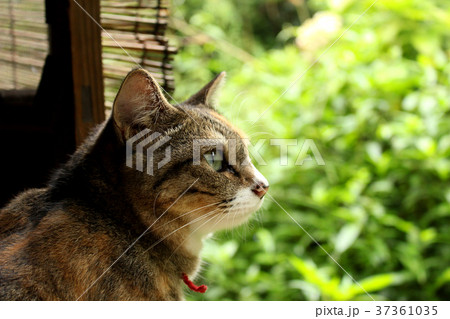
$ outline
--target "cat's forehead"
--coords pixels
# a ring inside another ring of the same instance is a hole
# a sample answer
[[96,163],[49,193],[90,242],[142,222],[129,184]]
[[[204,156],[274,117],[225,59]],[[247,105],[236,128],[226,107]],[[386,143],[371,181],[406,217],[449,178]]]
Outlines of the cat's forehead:
[[202,110],[197,110],[197,114],[200,115],[200,119],[199,126],[214,135],[213,138],[220,138],[221,135],[224,139],[232,138],[237,138],[245,143],[248,139],[245,133],[240,129],[232,124],[226,117],[214,110],[210,109],[200,109]]

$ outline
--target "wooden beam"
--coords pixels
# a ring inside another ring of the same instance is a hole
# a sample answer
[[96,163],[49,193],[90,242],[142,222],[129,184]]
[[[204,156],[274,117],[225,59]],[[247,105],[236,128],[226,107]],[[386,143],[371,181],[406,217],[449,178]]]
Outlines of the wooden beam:
[[69,0],[69,11],[71,42],[72,64],[75,113],[75,136],[77,145],[83,142],[92,127],[102,122],[105,118],[104,95],[104,88],[102,70],[101,29],[97,24],[100,20],[100,0]]

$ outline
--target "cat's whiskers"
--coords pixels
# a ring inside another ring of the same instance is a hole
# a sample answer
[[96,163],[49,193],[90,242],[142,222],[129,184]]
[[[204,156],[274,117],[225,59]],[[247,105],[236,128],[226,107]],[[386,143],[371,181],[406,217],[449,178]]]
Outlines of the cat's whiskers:
[[185,216],[192,213],[207,207],[213,206],[221,203],[223,201],[220,201],[206,205],[203,206],[192,210],[188,212],[184,213],[181,215],[173,219],[162,225],[157,226],[159,227],[153,228],[156,230],[169,224],[176,220]]
[[249,123],[250,123],[250,127],[247,128],[247,132],[248,131],[256,127],[260,127],[259,126],[263,127],[267,127],[266,125],[262,124],[253,124],[253,126],[250,122],[252,121],[249,119],[247,120],[243,120],[242,122],[246,124]]
[[176,248],[172,253],[167,259],[166,261],[168,261],[182,245],[190,238],[202,227],[206,224],[208,223],[215,218],[217,218],[221,216],[219,215],[214,215],[208,219],[199,226],[193,231],[192,231],[190,235],[185,238]]
[[265,132],[261,131],[262,132],[254,132],[250,134],[247,134],[248,137],[251,138],[257,135],[267,135],[272,137],[276,137],[275,136],[274,134],[269,132]]
[[[235,219],[237,215],[238,210],[235,210],[233,215],[233,219],[232,223],[234,226]],[[230,208],[230,211],[234,210],[232,209],[235,208],[237,204],[234,204],[233,207]],[[234,228],[232,228],[232,236],[233,234]]]
[[222,213],[222,217],[217,221],[213,224],[211,228],[213,229],[215,225],[216,225],[220,222],[226,217],[230,215],[229,214],[230,210],[236,205],[231,205],[231,207],[230,208],[226,208]]
[[[234,204],[229,207],[225,208],[225,210],[219,215],[215,215],[211,217],[204,222],[194,230],[192,231],[190,235],[185,238],[177,247],[167,259],[168,260],[172,257],[179,248],[200,229],[206,224],[213,220],[214,218],[218,218],[218,220],[211,226],[212,230],[216,224],[217,225],[220,222],[226,217],[230,210],[232,210],[236,205]],[[216,209],[217,210],[212,210],[214,211],[218,210]],[[237,212],[236,210],[235,215]],[[229,203],[224,203],[227,204]]]
[[[243,231],[245,232],[247,228],[246,227],[236,228],[233,227],[232,230],[233,230],[232,234],[234,237],[234,230],[236,230],[236,232],[239,236],[239,230],[241,229],[245,230]],[[233,219],[233,226],[234,224],[234,220],[239,213],[239,210],[235,210],[234,216]]]
[[235,113],[236,114],[236,118],[238,118],[239,120],[240,116],[240,113],[242,109],[242,106],[246,103],[249,98],[248,97],[244,99],[243,99],[239,106],[237,114]]
[[[219,208],[216,209],[196,219],[195,221],[203,219],[207,219],[197,227],[177,246],[171,254],[166,260],[166,266],[169,259],[177,252],[180,247],[182,247],[185,242],[190,239],[193,235],[207,224],[211,222],[213,219],[217,218],[217,221],[211,226],[211,229],[215,229],[213,228],[224,219],[231,213],[233,214],[233,220],[232,224],[234,224],[235,219],[240,210],[235,208],[239,205],[237,204],[229,204],[229,202],[224,204],[229,207],[227,207],[219,214],[215,215],[210,213],[217,211]],[[147,248],[146,252],[155,246],[160,242],[157,242],[148,249]],[[174,231],[174,232],[186,226],[188,225],[183,225],[183,226]],[[173,234],[172,233],[166,236],[163,240]],[[193,224],[191,222],[187,224]],[[232,227],[232,232],[234,229]],[[212,217],[208,217],[212,215]]]
[[156,218],[156,203],[157,199],[162,191],[161,189],[157,194],[154,201],[153,206],[153,214]]
[[158,244],[164,240],[178,231],[198,221],[208,217],[215,213],[218,209],[216,209],[212,211],[195,219],[183,225],[171,232],[170,233],[154,243],[149,248],[144,251],[144,253],[150,250]]
[[[231,105],[227,108],[231,110],[232,110],[230,117],[231,117],[232,121],[233,123],[235,119],[233,116],[235,113],[236,115],[236,110],[234,108],[234,104],[237,100],[242,94],[246,93],[246,91],[242,91],[237,94],[236,95],[233,99]],[[245,102],[245,99],[244,100]],[[242,105],[242,102],[241,103]]]
[[258,210],[255,214],[255,218],[254,218],[258,224],[262,227],[263,227],[262,218],[262,210],[264,209],[262,209]]
[[[199,226],[193,231],[192,231],[190,235],[183,240],[172,253],[167,259],[168,261],[175,253],[189,238],[193,236],[195,232],[196,232],[206,224],[213,220],[214,218],[218,218],[218,220],[210,227],[213,229],[215,225],[216,225],[224,219],[227,215],[236,205],[235,204],[228,207],[226,207],[224,211],[219,215],[215,215],[209,218]],[[224,203],[227,204],[229,203]]]

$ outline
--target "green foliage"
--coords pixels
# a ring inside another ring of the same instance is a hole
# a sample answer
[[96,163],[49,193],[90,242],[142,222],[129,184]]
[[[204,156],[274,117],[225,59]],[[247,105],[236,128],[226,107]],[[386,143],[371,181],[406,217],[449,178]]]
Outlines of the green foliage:
[[[379,1],[344,34],[340,40],[321,56],[327,48],[374,1],[341,0],[309,1],[307,8],[295,7],[303,1],[267,1],[273,7],[280,8],[278,24],[264,19],[260,9],[266,1],[206,1],[175,2],[175,19],[183,19],[196,31],[191,34],[178,28],[175,33],[181,47],[176,61],[177,81],[177,99],[181,99],[211,78],[214,72],[228,70],[229,78],[221,99],[221,112],[250,134],[254,143],[260,138],[298,139],[300,145],[289,147],[288,166],[280,166],[279,149],[266,142],[261,152],[267,164],[258,166],[271,183],[270,193],[297,222],[330,254],[331,258],[269,197],[253,221],[237,230],[225,232],[208,241],[203,255],[207,263],[199,281],[211,287],[205,295],[190,294],[190,300],[368,300],[363,288],[378,300],[404,300],[447,299],[450,295],[450,88],[450,3],[444,0],[419,0]],[[302,31],[293,26],[303,20],[302,15],[322,11],[333,16],[341,23],[331,36],[320,34],[300,50],[294,43],[294,36]],[[326,166],[319,166],[312,160],[300,166],[294,166],[301,144],[306,139],[313,139],[325,160]],[[321,57],[256,123],[252,124],[317,57]],[[315,40],[329,36],[329,40],[318,48]],[[332,259],[336,260],[359,284],[355,283]],[[266,30],[278,29],[278,37]],[[296,8],[299,16],[292,19]]]

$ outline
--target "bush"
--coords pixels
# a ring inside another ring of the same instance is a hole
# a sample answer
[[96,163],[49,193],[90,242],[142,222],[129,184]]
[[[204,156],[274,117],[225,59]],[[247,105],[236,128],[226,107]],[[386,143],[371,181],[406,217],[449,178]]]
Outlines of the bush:
[[[448,1],[378,1],[331,48],[327,48],[373,1],[342,0],[308,1],[308,7],[295,7],[295,2],[270,2],[280,9],[278,23],[271,28],[261,20],[261,1],[250,1],[241,7],[242,1],[221,1],[221,10],[212,10],[218,1],[174,2],[176,20],[185,19],[193,32],[177,29],[175,38],[181,47],[176,61],[178,100],[211,78],[213,73],[226,69],[230,75],[221,100],[221,111],[248,132],[254,142],[261,138],[297,139],[300,145],[306,139],[313,139],[327,165],[321,167],[313,160],[300,166],[294,165],[299,151],[289,152],[288,166],[281,166],[279,149],[266,142],[261,152],[268,165],[258,167],[271,183],[270,194],[285,210],[268,196],[264,208],[250,224],[233,231],[221,233],[207,243],[203,253],[207,265],[198,281],[210,285],[207,294],[189,294],[190,300],[368,300],[365,290],[378,300],[446,300],[450,295],[450,190],[449,186],[450,168],[450,34],[450,6]],[[256,123],[252,124],[304,70],[308,70]],[[334,30],[323,30],[323,17],[332,17]],[[264,39],[267,28],[281,32],[270,40]],[[317,243],[288,216],[287,212],[315,239]],[[296,8],[300,12],[297,19],[292,16]],[[311,16],[305,22],[302,16],[305,12]],[[301,23],[300,30],[294,23]]]

